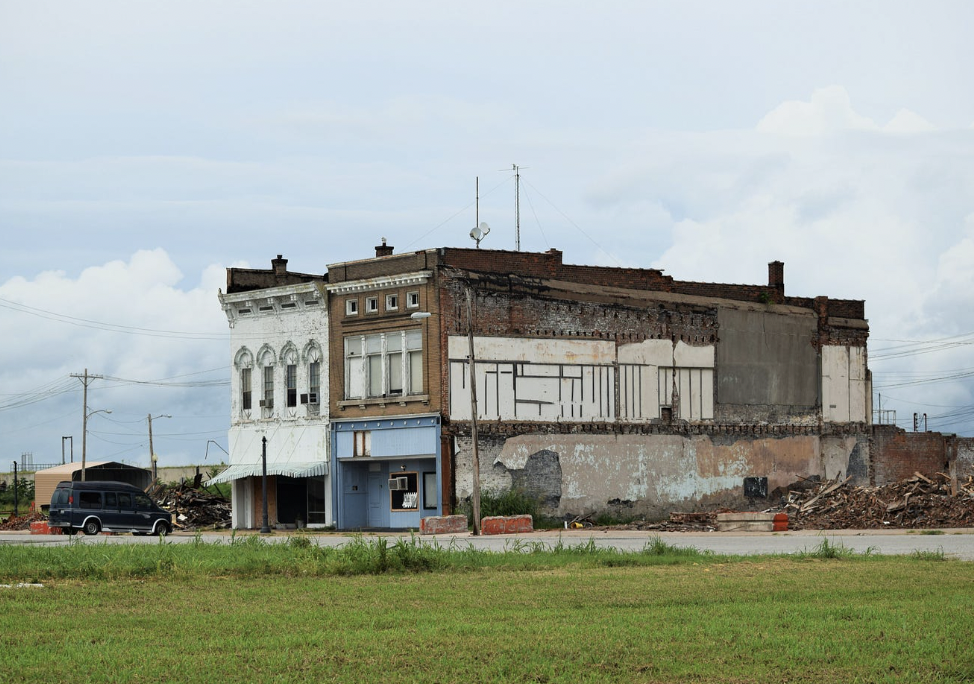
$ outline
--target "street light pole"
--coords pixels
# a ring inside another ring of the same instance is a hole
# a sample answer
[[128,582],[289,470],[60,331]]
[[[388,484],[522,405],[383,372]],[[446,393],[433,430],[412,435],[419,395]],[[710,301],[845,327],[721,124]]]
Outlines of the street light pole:
[[268,515],[267,478],[266,451],[267,439],[265,435],[262,439],[262,526],[260,530],[260,534],[270,534],[271,531],[268,522]]
[[111,414],[112,410],[101,409],[90,412],[91,413],[86,412],[84,417],[83,426],[82,460],[81,481],[86,481],[86,446],[87,424],[89,418],[94,415],[100,413]]
[[[153,446],[152,423],[153,417],[150,412],[147,417],[148,423],[149,448],[151,465],[152,477],[153,481],[157,479],[157,457],[154,451]],[[170,418],[173,416],[166,414],[162,414],[155,417],[156,418]]]

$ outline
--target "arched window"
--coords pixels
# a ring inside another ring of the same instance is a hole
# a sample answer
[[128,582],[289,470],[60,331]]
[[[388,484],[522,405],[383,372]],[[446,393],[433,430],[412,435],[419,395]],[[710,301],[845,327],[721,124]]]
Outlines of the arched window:
[[316,406],[322,401],[320,394],[320,377],[322,352],[320,347],[316,342],[312,342],[305,348],[305,357],[307,361],[308,379],[308,389],[309,393],[308,398],[309,405]]
[[275,354],[269,346],[265,345],[261,350],[258,357],[259,364],[262,375],[262,397],[260,404],[264,411],[264,416],[269,416],[274,406],[274,368],[276,360]]
[[252,379],[253,357],[250,351],[245,348],[241,348],[235,356],[234,363],[238,373],[240,408],[241,411],[249,411],[252,407]]
[[285,373],[286,407],[293,408],[297,406],[297,366],[298,354],[296,349],[293,344],[288,343],[285,347],[282,353],[282,357]]

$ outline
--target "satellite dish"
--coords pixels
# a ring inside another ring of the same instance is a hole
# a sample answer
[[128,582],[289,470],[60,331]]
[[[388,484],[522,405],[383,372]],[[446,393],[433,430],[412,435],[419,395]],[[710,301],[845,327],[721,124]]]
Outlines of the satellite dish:
[[470,236],[476,243],[477,248],[479,248],[480,241],[490,232],[490,228],[486,222],[481,222],[479,227],[474,227],[470,232]]

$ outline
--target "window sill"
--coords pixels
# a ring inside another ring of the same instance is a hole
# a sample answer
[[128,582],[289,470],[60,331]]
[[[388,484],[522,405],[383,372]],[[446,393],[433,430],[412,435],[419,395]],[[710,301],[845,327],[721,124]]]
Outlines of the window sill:
[[429,403],[429,394],[423,394],[421,395],[391,396],[383,397],[342,400],[338,402],[338,407],[343,410],[348,407],[352,407],[365,408],[371,406],[376,406],[383,407],[387,405],[404,405],[415,402]]

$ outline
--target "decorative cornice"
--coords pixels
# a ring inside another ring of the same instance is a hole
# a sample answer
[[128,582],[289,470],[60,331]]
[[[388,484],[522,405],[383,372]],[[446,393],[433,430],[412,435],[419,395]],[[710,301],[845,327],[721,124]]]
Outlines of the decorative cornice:
[[326,288],[330,294],[337,295],[364,292],[415,285],[425,284],[431,278],[431,272],[425,271],[412,273],[358,280],[326,285]]

